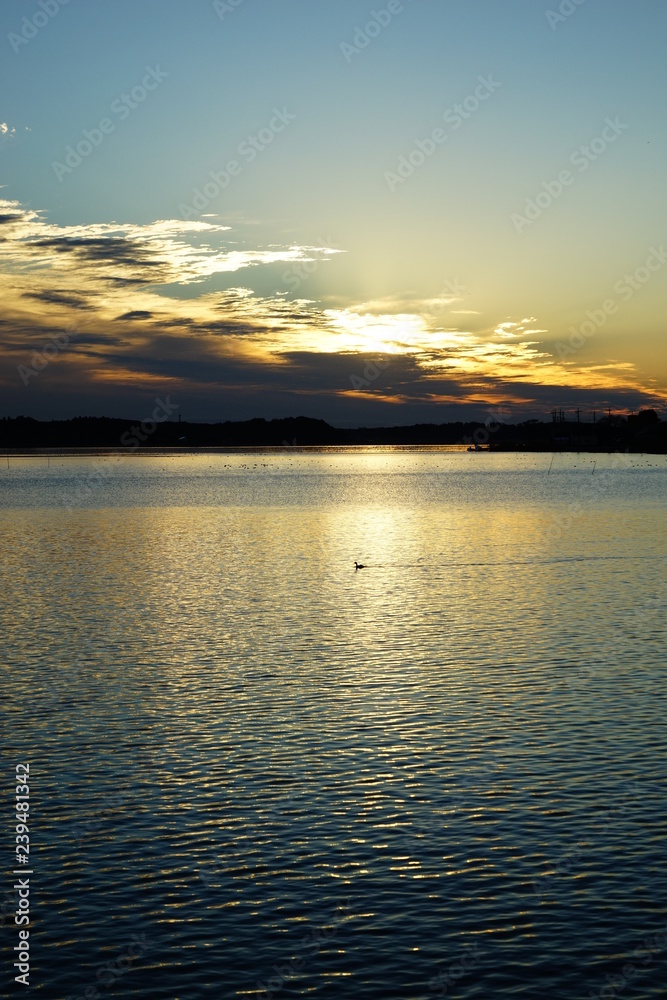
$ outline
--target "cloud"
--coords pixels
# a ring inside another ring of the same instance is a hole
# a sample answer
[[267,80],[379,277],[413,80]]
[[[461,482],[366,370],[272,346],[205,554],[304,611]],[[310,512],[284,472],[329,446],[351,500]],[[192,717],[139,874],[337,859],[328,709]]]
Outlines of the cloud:
[[147,320],[152,318],[154,314],[146,310],[131,310],[118,317],[118,320],[132,321],[139,320]]
[[84,309],[91,309],[94,307],[78,296],[57,291],[51,291],[47,290],[42,292],[28,292],[24,293],[25,297],[69,308]]
[[18,130],[15,126],[12,126],[6,122],[0,122],[0,142],[5,142],[15,140],[19,134],[19,136],[23,136],[31,131],[29,127],[24,127]]
[[[321,260],[336,251],[332,248],[291,245],[247,246],[231,241],[229,225],[164,219],[148,224],[97,223],[83,226],[60,226],[49,223],[42,213],[0,198],[0,262],[4,286],[1,318],[0,383],[4,393],[17,392],[17,364],[29,365],[32,354],[64,330],[75,331],[69,346],[38,380],[66,398],[119,398],[134,390],[175,387],[194,398],[227,399],[260,409],[275,399],[310,399],[315,406],[376,405],[431,407],[456,402],[477,406],[502,400],[519,409],[562,398],[564,393],[634,394],[637,401],[657,399],[659,387],[639,379],[632,365],[611,360],[598,365],[559,361],[547,350],[535,317],[503,317],[487,324],[475,309],[451,311],[461,296],[446,291],[429,299],[409,294],[331,308],[298,296],[260,295],[243,286],[242,272],[286,262]],[[362,391],[358,387],[366,366],[381,358],[390,363]],[[235,287],[219,288],[231,274],[240,276]],[[24,388],[28,400],[35,398],[35,381]],[[474,329],[463,325],[467,317],[475,317]]]

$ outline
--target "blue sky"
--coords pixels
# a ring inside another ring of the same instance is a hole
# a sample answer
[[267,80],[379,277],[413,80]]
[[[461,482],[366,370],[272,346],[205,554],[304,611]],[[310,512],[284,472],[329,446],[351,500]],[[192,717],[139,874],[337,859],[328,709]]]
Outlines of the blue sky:
[[[391,0],[320,0],[95,0],[6,0],[0,9],[0,195],[6,220],[0,262],[8,291],[3,305],[0,373],[6,412],[46,417],[91,412],[133,416],[161,390],[178,394],[189,417],[203,419],[309,414],[341,425],[454,419],[504,407],[513,420],[543,415],[553,406],[626,409],[665,405],[667,368],[662,325],[667,271],[661,249],[665,233],[663,181],[667,156],[664,120],[666,7],[663,0],[559,0]],[[76,325],[78,334],[38,372],[42,350],[55,334]],[[379,376],[363,377],[366,366],[380,360]],[[223,190],[219,182],[230,161],[233,169]]]

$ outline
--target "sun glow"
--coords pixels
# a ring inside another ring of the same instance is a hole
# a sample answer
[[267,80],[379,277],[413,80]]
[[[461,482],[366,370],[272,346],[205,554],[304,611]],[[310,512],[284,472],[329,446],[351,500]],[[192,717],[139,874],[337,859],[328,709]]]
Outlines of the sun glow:
[[423,340],[428,333],[422,316],[404,313],[396,315],[388,314],[375,315],[368,313],[360,313],[352,309],[338,310],[325,310],[324,315],[329,321],[333,330],[339,335],[339,350],[360,353],[394,354],[411,353]]

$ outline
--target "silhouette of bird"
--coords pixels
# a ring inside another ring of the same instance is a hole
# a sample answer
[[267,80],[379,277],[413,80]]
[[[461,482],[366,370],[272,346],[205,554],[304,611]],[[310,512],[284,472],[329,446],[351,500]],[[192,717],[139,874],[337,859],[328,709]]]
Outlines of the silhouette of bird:
[[360,564],[355,561],[354,563],[355,567],[355,571],[358,570],[365,568],[367,567],[363,564]]

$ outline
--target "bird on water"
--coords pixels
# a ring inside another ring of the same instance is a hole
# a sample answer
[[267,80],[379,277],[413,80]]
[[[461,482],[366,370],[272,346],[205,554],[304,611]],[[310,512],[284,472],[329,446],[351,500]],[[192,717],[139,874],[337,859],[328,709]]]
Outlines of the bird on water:
[[355,571],[358,570],[365,568],[366,568],[365,564],[360,564],[355,561],[354,563],[355,567]]

